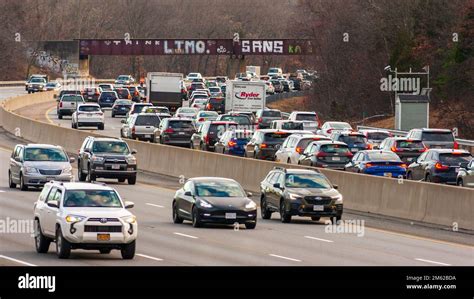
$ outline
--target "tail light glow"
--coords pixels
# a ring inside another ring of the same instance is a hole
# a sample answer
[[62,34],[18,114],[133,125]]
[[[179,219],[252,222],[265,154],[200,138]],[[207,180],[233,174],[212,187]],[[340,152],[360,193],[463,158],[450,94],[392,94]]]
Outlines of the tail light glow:
[[438,161],[435,165],[435,169],[437,170],[444,171],[449,170],[449,166],[445,165],[443,165],[439,162]]

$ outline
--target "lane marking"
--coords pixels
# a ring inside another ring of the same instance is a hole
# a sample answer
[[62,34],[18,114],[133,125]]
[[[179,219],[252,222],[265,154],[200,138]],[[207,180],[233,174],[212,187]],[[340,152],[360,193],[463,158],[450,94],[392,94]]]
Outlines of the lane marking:
[[155,204],[147,203],[145,204],[147,205],[160,208],[164,208],[164,206],[159,205]]
[[0,255],[0,258],[6,259],[17,263],[23,264],[23,265],[36,267],[37,265],[22,261],[18,259],[12,258],[4,255]]
[[304,236],[304,238],[315,240],[316,240],[324,242],[332,243],[335,241],[324,239],[318,238],[310,236]]
[[423,262],[435,264],[440,265],[447,266],[451,266],[451,264],[444,263],[430,260],[423,259],[419,258],[415,258],[415,260]]
[[55,125],[57,124],[51,120],[49,116],[49,114],[52,110],[56,108],[56,106],[55,108],[54,106],[46,110],[45,115],[45,117],[48,121],[49,122],[52,124],[56,124]]
[[178,232],[174,232],[173,234],[185,237],[194,239],[198,239],[198,237],[190,235],[179,233]]
[[274,257],[287,260],[297,262],[301,262],[301,260],[296,259],[283,256],[272,254],[270,254],[268,255]]
[[144,254],[140,254],[138,253],[134,255],[149,259],[157,261],[163,261],[163,259],[150,256]]

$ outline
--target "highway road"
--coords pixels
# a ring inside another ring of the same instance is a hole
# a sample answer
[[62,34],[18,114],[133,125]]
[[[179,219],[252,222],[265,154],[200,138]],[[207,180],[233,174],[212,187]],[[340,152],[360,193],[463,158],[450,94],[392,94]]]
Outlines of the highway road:
[[[259,216],[256,230],[246,230],[242,225],[238,231],[231,227],[217,227],[193,228],[189,222],[182,224],[173,224],[171,217],[171,204],[175,190],[179,187],[179,183],[151,175],[147,176],[139,176],[139,183],[134,186],[104,180],[116,189],[124,199],[135,202],[135,207],[131,210],[137,217],[139,225],[139,236],[137,242],[137,254],[134,260],[122,260],[119,251],[113,251],[108,255],[102,255],[95,251],[73,251],[70,260],[59,260],[56,256],[53,243],[48,254],[37,254],[34,248],[33,238],[30,233],[0,233],[0,265],[33,265],[44,266],[67,265],[87,266],[100,265],[170,266],[183,265],[230,265],[241,266],[245,265],[332,266],[410,265],[423,266],[449,265],[458,266],[474,265],[474,246],[436,240],[439,230],[431,229],[432,238],[419,237],[406,233],[396,233],[386,230],[366,227],[363,236],[352,233],[327,233],[324,221],[314,222],[296,216],[292,224],[282,224],[277,213],[269,220],[262,220]],[[11,219],[32,220],[33,204],[39,193],[36,189],[23,193],[18,189],[13,190],[7,187],[7,170],[12,146],[16,141],[2,132],[0,139],[0,220]],[[114,136],[119,136],[120,119],[107,119],[105,133]],[[0,98],[22,92],[20,88],[9,88],[0,90]],[[344,219],[358,219],[357,215],[345,214]],[[62,125],[70,127],[70,119],[59,121]],[[48,115],[55,123],[54,112],[50,111]],[[29,109],[33,114],[45,107],[37,109]]]

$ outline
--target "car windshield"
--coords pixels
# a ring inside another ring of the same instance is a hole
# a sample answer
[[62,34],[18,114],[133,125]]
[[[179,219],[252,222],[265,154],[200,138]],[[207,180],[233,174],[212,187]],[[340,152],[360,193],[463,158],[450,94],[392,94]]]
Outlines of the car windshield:
[[120,76],[119,75],[118,80],[128,80],[129,79],[128,76]]
[[461,164],[466,165],[472,158],[471,154],[466,153],[458,154],[446,153],[442,153],[439,155],[440,161],[443,164],[452,165],[456,165],[456,166]]
[[113,88],[109,85],[99,85],[99,87],[103,90],[110,90]]
[[193,125],[191,121],[187,121],[177,120],[175,121],[169,121],[169,125],[168,126],[169,128],[178,129],[192,129],[193,127]]
[[423,132],[422,139],[424,141],[430,141],[449,142],[453,142],[454,140],[453,134],[450,132]]
[[360,135],[341,135],[338,140],[347,144],[356,144],[365,143],[367,142],[365,137]]
[[132,102],[127,100],[119,100],[114,103],[117,105],[126,105],[131,106],[132,104]]
[[386,132],[371,132],[367,133],[367,138],[371,140],[377,140],[381,141],[391,136],[390,135],[390,134]]
[[64,151],[60,149],[48,148],[26,148],[25,151],[24,157],[24,161],[47,161],[60,162],[64,162],[68,161],[67,155],[66,155]]
[[83,105],[79,106],[78,110],[84,112],[96,112],[100,111],[100,107],[93,105],[94,106],[90,105]]
[[207,118],[208,117],[217,117],[218,115],[218,113],[214,112],[215,113],[211,112],[200,112],[199,115],[199,117]]
[[200,93],[193,95],[193,99],[205,99],[205,101],[208,97],[208,95],[203,93]]
[[181,108],[179,111],[179,113],[194,113],[192,114],[196,113],[196,110],[193,108]]
[[159,119],[161,118],[156,115],[139,115],[136,120],[135,123],[136,126],[151,126],[158,127],[161,120]]
[[196,195],[200,197],[245,197],[245,193],[243,192],[242,187],[238,184],[234,182],[228,181],[208,181],[204,182],[195,182]]
[[281,112],[276,110],[265,110],[262,112],[262,116],[265,117],[276,117],[281,118]]
[[148,107],[146,106],[142,108],[142,112],[147,113],[165,113],[169,114],[169,110],[167,108],[153,107]]
[[296,116],[296,120],[307,121],[312,121],[316,122],[317,120],[316,115],[314,114],[297,114]]
[[372,153],[368,153],[369,162],[370,161],[400,161],[400,159],[395,153],[389,152],[370,152]]
[[92,152],[97,153],[108,153],[125,154],[129,154],[129,149],[126,143],[121,141],[97,141],[93,143]]
[[281,129],[286,130],[304,130],[304,128],[303,123],[285,122],[283,123],[282,124]]
[[329,128],[330,127],[337,130],[344,129],[351,129],[351,126],[349,124],[345,123],[330,123],[330,124]]
[[57,83],[47,83],[47,85],[45,86],[52,87],[53,87],[57,85]]
[[286,174],[285,185],[288,188],[309,188],[326,189],[330,189],[331,185],[325,177],[317,174]]
[[414,141],[408,141],[400,140],[402,141],[397,141],[397,148],[403,148],[416,149],[420,149],[424,148],[424,146],[422,142],[418,140]]
[[83,98],[80,96],[63,96],[61,100],[61,101],[66,102],[77,102],[75,101],[83,102]]
[[123,206],[116,192],[112,190],[66,190],[65,194],[63,207],[99,207],[120,208]]
[[225,115],[221,117],[222,122],[223,121],[230,121],[235,122],[240,125],[250,125],[251,123],[248,117],[243,115]]
[[46,83],[46,80],[42,78],[34,78],[30,80],[32,81],[30,82],[35,83]]
[[220,88],[218,87],[209,87],[210,92],[220,92]]
[[325,145],[321,145],[320,151],[327,153],[345,153],[349,152],[349,148],[345,145],[339,144],[327,144]]
[[277,132],[273,133],[265,133],[264,138],[265,142],[274,143],[283,143],[286,138],[291,135],[291,133],[281,132]]

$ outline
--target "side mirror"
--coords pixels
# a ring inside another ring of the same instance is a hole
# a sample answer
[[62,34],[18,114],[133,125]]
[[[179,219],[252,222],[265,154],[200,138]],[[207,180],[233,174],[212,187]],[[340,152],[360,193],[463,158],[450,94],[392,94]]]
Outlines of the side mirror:
[[74,157],[70,157],[69,160],[70,163],[74,163],[76,161]]
[[59,204],[58,201],[48,201],[47,205],[50,207],[55,208],[59,208]]
[[137,154],[137,150],[136,149],[132,149],[131,152],[132,155]]
[[252,197],[253,195],[253,193],[249,192],[247,192],[247,197]]
[[338,189],[338,185],[334,184],[333,183],[333,188],[336,189]]
[[125,201],[125,209],[130,209],[134,207],[134,202],[129,201]]
[[193,196],[191,192],[189,191],[187,191],[183,194],[186,196]]
[[124,119],[122,119],[121,122],[122,124],[126,124],[126,120]]
[[83,151],[87,153],[90,153],[90,149],[89,148],[85,148]]
[[22,161],[21,157],[17,156],[13,159],[17,162],[22,162]]
[[280,183],[275,183],[273,186],[274,188],[281,189],[281,187]]

